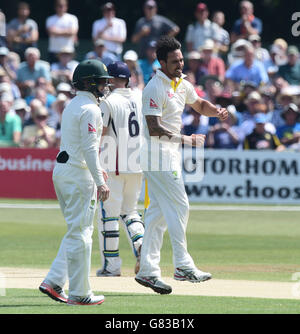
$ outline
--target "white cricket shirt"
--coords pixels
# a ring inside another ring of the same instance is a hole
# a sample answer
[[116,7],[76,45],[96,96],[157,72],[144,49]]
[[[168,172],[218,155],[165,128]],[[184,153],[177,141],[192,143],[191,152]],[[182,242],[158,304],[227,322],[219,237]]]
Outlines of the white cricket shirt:
[[77,167],[86,169],[88,168],[97,186],[103,185],[105,183],[103,177],[99,157],[99,150],[103,124],[101,113],[97,100],[91,92],[78,91],[75,96],[68,104],[64,110],[62,115],[61,132],[61,140],[60,151],[65,151],[68,153],[69,157],[68,163]]
[[160,139],[151,135],[150,137],[145,117],[146,115],[161,116],[161,124],[170,131],[176,134],[180,134],[182,125],[182,115],[185,105],[195,103],[198,98],[198,96],[192,84],[184,79],[184,74],[178,79],[176,83],[164,74],[161,70],[157,70],[156,74],[149,82],[143,91],[142,106],[143,119],[144,127],[143,140],[141,152],[141,161],[142,169],[146,171],[177,171],[181,170],[181,157],[180,150],[181,144]]
[[116,88],[105,100],[101,101],[100,107],[102,112],[103,122],[103,126],[107,128],[107,134],[103,137],[100,157],[102,166],[109,172],[126,173],[138,173],[142,172],[140,165],[140,154],[142,123],[142,104],[141,95],[130,88]]

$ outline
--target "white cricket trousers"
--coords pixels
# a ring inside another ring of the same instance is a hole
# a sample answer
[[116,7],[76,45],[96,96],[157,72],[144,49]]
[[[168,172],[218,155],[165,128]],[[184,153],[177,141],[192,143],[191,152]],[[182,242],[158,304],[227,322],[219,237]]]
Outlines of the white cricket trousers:
[[[119,255],[119,237],[109,239],[105,243],[104,231],[109,232],[110,229],[119,233],[119,219],[120,215],[126,215],[126,220],[136,218],[140,219],[138,212],[138,202],[142,187],[143,173],[121,173],[117,175],[113,172],[109,172],[108,175],[107,184],[110,190],[110,196],[105,202],[101,202],[100,208],[98,212],[98,231],[101,260],[103,268],[111,272],[115,272],[120,271],[121,265],[121,259]],[[134,225],[134,231],[129,231],[125,226],[125,230],[134,254],[136,252],[131,239],[131,233],[145,233],[142,225],[138,224],[137,229]],[[111,249],[115,250],[115,256],[105,256],[104,253],[106,251],[105,244]],[[142,238],[134,244],[137,248],[142,242]],[[104,224],[103,219],[107,218],[111,220]]]
[[148,189],[150,200],[150,204],[146,212],[144,220],[145,226],[145,231],[142,248],[140,270],[138,276],[154,276],[161,277],[160,262],[160,253],[163,242],[163,235],[167,228],[169,233],[173,252],[173,263],[175,268],[195,268],[195,265],[187,250],[186,233],[186,229],[189,216],[189,204],[184,185],[182,176],[168,171],[143,172],[148,183]]
[[59,286],[63,287],[67,279],[69,279],[69,296],[87,296],[91,294],[89,279],[91,260],[93,221],[97,204],[97,189],[89,170],[75,167],[68,164],[56,164],[53,173],[53,181],[58,200],[67,225],[67,232],[62,241],[57,255],[46,278]]

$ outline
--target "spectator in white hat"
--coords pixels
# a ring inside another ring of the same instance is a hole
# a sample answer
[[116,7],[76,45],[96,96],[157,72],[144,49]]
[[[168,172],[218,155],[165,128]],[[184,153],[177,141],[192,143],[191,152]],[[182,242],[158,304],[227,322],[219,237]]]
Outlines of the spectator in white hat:
[[5,82],[1,82],[0,85],[0,97],[4,94],[10,94],[12,97],[12,93],[11,88],[9,84],[10,83]]
[[51,64],[51,68],[50,68],[52,80],[53,80],[54,84],[58,82],[71,82],[72,80],[73,73],[78,64],[78,61],[74,60],[74,48],[69,46],[68,46],[61,48],[57,55],[57,57],[58,61],[54,63]]
[[262,47],[261,42],[261,37],[257,34],[253,34],[248,37],[248,39],[252,44],[254,48],[255,52],[255,56],[257,60],[261,61],[265,65],[270,59],[270,55],[267,49]]
[[227,56],[228,67],[229,66],[230,66],[234,63],[243,60],[244,56],[245,49],[249,46],[251,47],[251,42],[247,41],[249,40],[241,39],[239,39],[231,45],[230,51]]
[[123,56],[123,60],[127,65],[129,69],[131,74],[130,81],[130,87],[135,90],[139,90],[142,91],[144,87],[144,82],[143,73],[140,67],[140,65],[138,61],[138,54],[133,50],[129,50],[125,52]]
[[195,78],[195,82],[198,86],[200,84],[203,74],[200,69],[200,65],[201,55],[199,51],[193,50],[195,51],[190,51],[186,56],[186,60],[185,64],[184,73],[191,72],[192,72]]
[[214,54],[215,48],[215,42],[211,39],[206,39],[204,43],[200,48],[201,56],[200,68],[201,72],[205,75],[213,75],[217,76],[220,81],[223,82],[225,77],[225,64],[223,60],[219,57]]
[[72,86],[68,83],[62,82],[58,84],[56,88],[57,95],[61,93],[65,95],[67,98],[69,100],[74,97],[75,91],[74,93]]
[[21,118],[22,124],[22,128],[23,128],[25,123],[30,117],[30,108],[27,104],[25,100],[21,98],[17,99],[16,99],[13,104],[13,109],[17,115]]

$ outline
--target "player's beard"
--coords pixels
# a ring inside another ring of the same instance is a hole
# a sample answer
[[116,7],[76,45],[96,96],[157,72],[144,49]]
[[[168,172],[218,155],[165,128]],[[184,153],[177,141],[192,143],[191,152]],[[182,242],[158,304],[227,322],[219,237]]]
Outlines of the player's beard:
[[173,79],[178,78],[180,78],[182,74],[182,70],[181,68],[177,68],[171,71],[170,72],[168,68],[167,68],[169,76],[168,74],[168,76]]
[[174,72],[174,76],[178,78],[180,78],[182,74],[182,70],[180,67],[178,70],[177,68]]
[[175,78],[180,78],[182,74],[183,67],[172,68],[172,66],[166,63],[164,64],[163,64],[161,68],[162,72],[166,75],[172,80],[177,79]]

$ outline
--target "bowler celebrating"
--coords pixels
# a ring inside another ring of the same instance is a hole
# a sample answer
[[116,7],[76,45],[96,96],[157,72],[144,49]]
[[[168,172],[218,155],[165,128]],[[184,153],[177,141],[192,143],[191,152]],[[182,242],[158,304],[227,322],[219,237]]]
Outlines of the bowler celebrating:
[[189,214],[189,204],[181,172],[181,157],[179,149],[182,143],[195,147],[202,147],[206,136],[193,134],[191,136],[181,135],[181,117],[185,104],[189,104],[196,112],[209,117],[217,117],[221,120],[225,120],[228,116],[227,110],[215,106],[199,97],[191,84],[186,80],[182,72],[184,64],[183,56],[181,50],[181,44],[173,37],[164,36],[157,43],[157,57],[161,67],[143,90],[143,103],[142,110],[144,118],[145,140],[141,150],[142,169],[148,182],[148,188],[150,200],[150,205],[145,216],[145,230],[141,254],[140,269],[135,279],[139,283],[161,294],[168,294],[172,292],[172,288],[161,280],[161,271],[159,265],[164,232],[168,228],[173,251],[174,279],[184,281],[199,282],[211,279],[211,274],[198,270],[187,250],[186,235],[186,230]]

